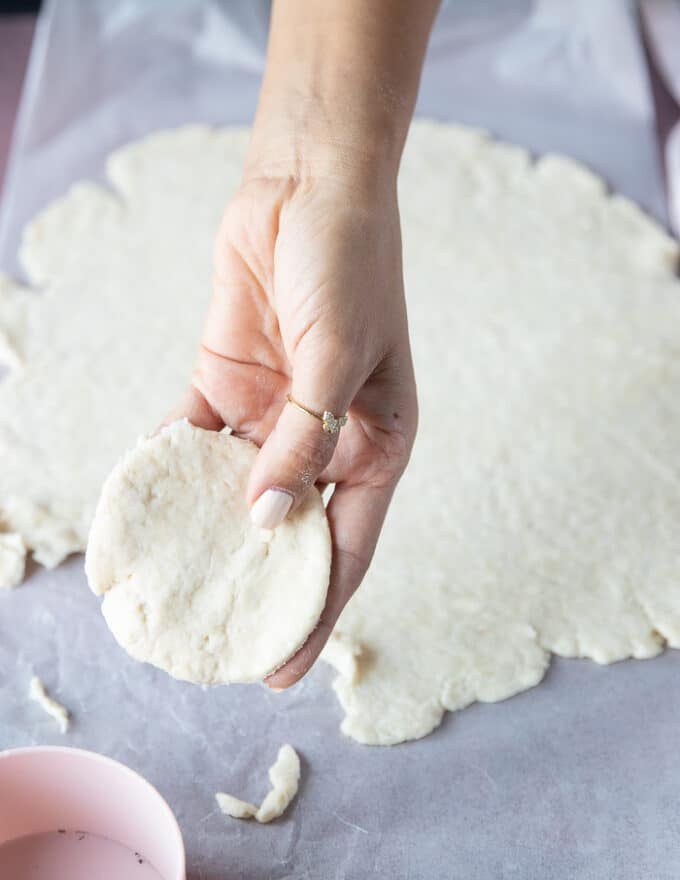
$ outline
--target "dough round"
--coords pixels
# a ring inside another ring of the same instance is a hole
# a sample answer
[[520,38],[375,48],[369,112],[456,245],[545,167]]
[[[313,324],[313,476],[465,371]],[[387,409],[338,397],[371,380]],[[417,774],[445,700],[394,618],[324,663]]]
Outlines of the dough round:
[[252,443],[221,433],[206,431],[182,421],[173,423],[151,438],[141,440],[116,466],[104,485],[91,530],[85,567],[92,591],[104,595],[102,610],[115,639],[136,659],[152,663],[180,679],[208,684],[257,681],[279,667],[301,646],[315,626],[324,607],[330,571],[331,543],[323,502],[318,492],[312,488],[300,509],[273,532],[252,526],[245,498],[246,482],[258,449]]

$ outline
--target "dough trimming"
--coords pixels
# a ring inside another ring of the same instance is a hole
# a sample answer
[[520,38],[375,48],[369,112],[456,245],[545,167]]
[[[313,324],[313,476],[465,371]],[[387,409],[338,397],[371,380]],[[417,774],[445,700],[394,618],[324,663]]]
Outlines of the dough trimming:
[[279,750],[276,761],[269,769],[269,779],[272,786],[259,808],[226,793],[217,793],[215,797],[222,812],[230,817],[241,819],[254,817],[258,822],[266,824],[281,816],[296,795],[299,786],[300,770],[300,760],[292,746],[285,744]]
[[61,733],[65,733],[69,730],[70,716],[68,711],[64,705],[60,703],[48,694],[44,684],[38,676],[32,676],[29,686],[29,697],[40,705],[46,713],[54,719],[60,728]]

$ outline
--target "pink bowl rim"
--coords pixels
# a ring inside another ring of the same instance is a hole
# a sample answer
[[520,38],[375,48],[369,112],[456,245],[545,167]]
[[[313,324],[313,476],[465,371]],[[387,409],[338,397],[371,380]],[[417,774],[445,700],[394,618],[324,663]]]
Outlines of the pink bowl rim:
[[107,764],[135,779],[150,789],[160,803],[161,808],[166,812],[169,825],[175,837],[174,845],[181,864],[176,878],[168,878],[168,880],[184,880],[186,869],[186,856],[184,843],[179,824],[170,806],[155,786],[139,773],[127,765],[115,759],[97,752],[80,748],[65,746],[27,746],[0,750],[0,761],[9,759],[15,756],[35,754],[48,754],[61,753],[72,754],[86,760]]

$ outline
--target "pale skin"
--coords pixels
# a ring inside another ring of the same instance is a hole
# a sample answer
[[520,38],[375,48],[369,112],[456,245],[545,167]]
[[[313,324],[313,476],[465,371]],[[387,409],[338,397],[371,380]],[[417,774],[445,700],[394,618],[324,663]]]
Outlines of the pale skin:
[[[396,175],[415,101],[423,58],[439,0],[312,0],[274,0],[267,64],[242,184],[226,211],[216,238],[214,287],[195,370],[188,391],[171,418],[185,417],[200,427],[218,430],[226,424],[261,447],[248,486],[247,499],[256,521],[265,508],[276,518],[294,511],[312,484],[336,484],[327,510],[333,544],[333,560],[326,606],[316,628],[300,651],[265,681],[276,691],[292,685],[309,670],[324,646],[344,606],[359,585],[370,563],[394,489],[409,459],[417,424],[417,403],[404,298]],[[325,434],[319,421],[287,402],[288,393],[310,409],[348,415],[348,424],[336,435]]]

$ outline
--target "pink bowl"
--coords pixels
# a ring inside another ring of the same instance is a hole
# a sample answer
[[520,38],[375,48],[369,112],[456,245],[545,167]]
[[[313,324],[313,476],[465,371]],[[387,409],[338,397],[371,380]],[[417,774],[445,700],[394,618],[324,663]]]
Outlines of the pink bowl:
[[97,753],[72,748],[48,746],[16,749],[0,752],[0,845],[26,835],[65,829],[79,829],[108,838],[144,855],[165,880],[186,880],[184,846],[178,823],[166,802],[152,785],[127,766]]

